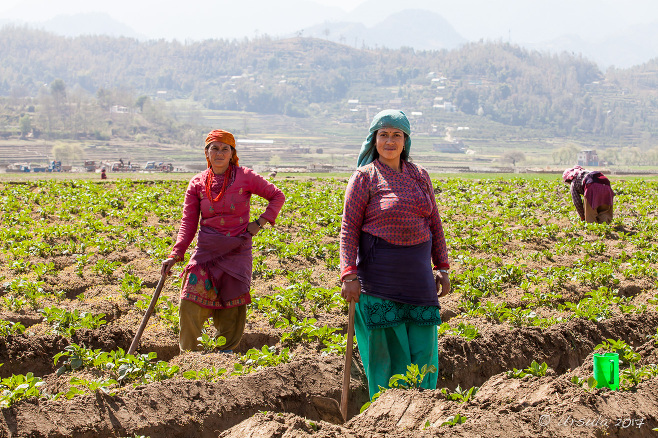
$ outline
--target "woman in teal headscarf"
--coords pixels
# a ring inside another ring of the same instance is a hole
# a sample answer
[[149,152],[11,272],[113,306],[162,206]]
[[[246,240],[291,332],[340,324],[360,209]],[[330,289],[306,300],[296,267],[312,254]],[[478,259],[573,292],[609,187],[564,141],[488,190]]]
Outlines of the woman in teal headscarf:
[[[395,374],[406,374],[408,364],[434,366],[438,371],[438,352],[437,325],[441,323],[438,298],[450,292],[450,283],[447,271],[449,267],[446,244],[431,181],[426,170],[408,161],[411,145],[409,121],[403,111],[385,110],[376,115],[371,125],[369,134],[362,146],[357,162],[358,168],[350,179],[346,192],[340,239],[340,252],[342,288],[341,295],[348,301],[356,301],[355,330],[359,349],[367,378],[371,397],[382,387],[387,388],[390,377]],[[427,374],[420,386],[424,388],[436,388],[438,373]],[[431,261],[437,273],[433,274]]]

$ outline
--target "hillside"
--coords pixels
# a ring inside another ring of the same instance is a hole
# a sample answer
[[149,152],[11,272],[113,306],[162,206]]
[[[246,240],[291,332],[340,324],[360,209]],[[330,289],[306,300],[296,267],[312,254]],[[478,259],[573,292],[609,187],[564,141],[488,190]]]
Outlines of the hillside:
[[[4,96],[0,129],[6,139],[20,134],[52,139],[95,139],[99,140],[149,138],[157,141],[192,144],[211,122],[203,114],[219,111],[338,121],[363,129],[364,122],[381,107],[396,107],[414,115],[414,133],[443,137],[445,126],[458,126],[466,121],[487,127],[476,135],[480,138],[497,139],[499,149],[509,137],[561,139],[548,154],[580,147],[616,148],[613,161],[639,165],[658,161],[654,140],[658,132],[658,107],[654,104],[658,74],[655,61],[629,70],[611,69],[603,74],[590,60],[569,54],[549,55],[498,42],[471,43],[454,50],[416,51],[410,48],[390,49],[358,49],[324,40],[301,37],[281,40],[264,37],[251,40],[210,40],[186,43],[97,36],[66,38],[25,28],[6,27],[0,31],[0,96]],[[108,121],[107,113],[116,107],[133,115],[129,123]],[[183,112],[166,104],[175,101],[185,101],[187,106]],[[315,123],[301,122],[316,130]],[[630,159],[627,148],[635,148]]]

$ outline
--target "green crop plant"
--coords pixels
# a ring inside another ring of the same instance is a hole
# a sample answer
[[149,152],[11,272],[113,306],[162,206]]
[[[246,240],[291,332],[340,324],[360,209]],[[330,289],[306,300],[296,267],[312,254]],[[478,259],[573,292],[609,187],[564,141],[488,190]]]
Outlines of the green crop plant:
[[105,371],[114,370],[117,365],[116,358],[126,356],[121,349],[111,352],[104,352],[100,349],[89,349],[83,345],[73,343],[64,348],[64,350],[54,356],[54,365],[57,365],[63,358],[61,366],[56,370],[56,375],[59,376],[67,372],[71,372],[86,368],[94,368]]
[[602,286],[595,290],[586,293],[586,297],[577,303],[567,302],[564,305],[565,308],[573,312],[575,317],[597,321],[609,318],[613,314],[611,306],[618,304],[621,299],[612,292],[608,287]]
[[388,388],[385,388],[379,385],[379,391],[372,396],[371,400],[365,403],[360,409],[361,413],[365,411],[369,406],[387,390],[393,388],[409,389],[412,388],[419,388],[426,375],[430,373],[436,373],[438,369],[433,365],[427,366],[425,363],[420,370],[417,364],[408,364],[406,374],[395,374],[389,379]]
[[522,370],[515,369],[514,367],[512,371],[507,371],[507,378],[522,378],[528,375],[531,375],[537,377],[545,376],[548,369],[548,365],[544,362],[540,364],[534,360],[533,360],[530,366]]
[[454,392],[450,392],[447,388],[442,388],[441,392],[447,400],[456,401],[460,403],[468,403],[476,394],[479,388],[476,386],[472,387],[467,390],[462,389],[459,384]]
[[505,308],[501,310],[501,320],[506,321],[511,324],[517,326],[529,325],[534,318],[536,318],[536,313],[532,309],[528,309],[520,307],[514,308]]
[[180,330],[180,319],[178,306],[171,301],[163,297],[161,304],[159,298],[158,302],[160,303],[159,308],[157,314],[159,318],[163,320],[166,324],[172,331],[174,335],[178,335]]
[[460,322],[457,326],[453,328],[447,323],[443,323],[438,326],[437,333],[439,337],[448,334],[457,335],[463,337],[469,341],[477,338],[480,336],[479,331],[476,326],[462,322]]
[[508,310],[506,302],[499,302],[497,305],[490,301],[486,301],[483,305],[480,306],[482,316],[483,316],[489,320],[497,323],[501,322],[505,320],[505,314],[506,310]]
[[31,267],[31,263],[22,259],[18,259],[18,260],[13,261],[10,266],[10,269],[16,273],[24,273],[29,272],[29,271]]
[[11,377],[3,378],[0,382],[0,408],[6,408],[11,407],[17,401],[34,397],[39,397],[41,394],[40,389],[45,383],[41,378],[35,377],[32,372],[29,372],[25,375],[12,375]]
[[137,384],[143,383],[142,384],[170,379],[179,374],[180,369],[181,368],[177,365],[170,366],[167,362],[163,361],[157,361],[147,372],[141,382],[137,382]]
[[39,301],[47,295],[43,291],[44,282],[40,281],[34,282],[22,277],[17,277],[8,284],[8,289],[14,297],[23,297],[33,310],[37,310],[39,307]]
[[197,339],[203,348],[206,352],[210,352],[214,350],[219,349],[226,344],[226,338],[222,336],[217,337],[213,337],[208,334],[204,329],[201,334]]
[[91,267],[92,272],[98,275],[108,277],[112,276],[112,275],[119,265],[119,262],[109,262],[104,259],[99,259],[96,264]]
[[562,294],[556,294],[548,292],[543,292],[538,286],[531,292],[526,292],[520,299],[528,304],[527,305],[535,307],[542,307],[540,306],[550,307],[554,305],[555,301],[562,298]]
[[64,336],[68,337],[72,336],[75,331],[81,328],[95,329],[107,323],[104,319],[105,314],[94,315],[87,312],[81,312],[78,308],[71,311],[53,306],[41,309],[40,311],[44,316],[55,332]]
[[340,287],[327,288],[321,287],[312,287],[306,292],[305,299],[309,305],[309,309],[315,316],[321,312],[332,312],[333,310],[342,308],[342,306],[344,301],[340,294]]
[[173,377],[179,371],[178,367],[169,367],[165,361],[152,362],[157,358],[156,352],[150,352],[145,354],[133,355],[126,354],[121,357],[116,358],[115,363],[119,366],[116,370],[119,382],[135,382],[138,384],[142,384]]
[[[137,309],[143,312],[144,311],[149,307],[152,297],[146,294],[140,294],[141,298],[137,300],[134,304]],[[159,303],[161,298],[161,296],[158,300]]]
[[117,384],[117,381],[113,379],[107,379],[89,380],[76,377],[72,377],[70,381],[71,387],[66,393],[61,392],[53,396],[55,400],[62,396],[70,400],[75,396],[89,393],[93,393],[99,390],[111,396],[117,395],[116,393],[110,389],[112,386]]
[[260,350],[253,348],[249,350],[243,355],[239,357],[240,363],[236,363],[234,366],[234,370],[230,375],[244,375],[265,367],[272,367],[284,363],[288,363],[290,360],[289,348],[283,348],[280,353],[277,354],[277,348],[273,346],[264,345]]
[[606,339],[606,340],[596,346],[594,351],[604,351],[618,354],[619,359],[622,364],[627,365],[633,364],[639,362],[641,358],[640,354],[634,351],[632,347],[623,340]]
[[23,299],[24,298],[9,296],[3,297],[3,304],[8,310],[16,312],[20,312],[23,308],[23,307],[27,305],[27,300]]
[[620,298],[618,305],[620,312],[626,314],[639,314],[647,312],[647,304],[641,304],[637,306],[632,304],[625,304],[633,298],[628,297],[624,298]]
[[200,380],[210,382],[214,382],[224,377],[227,371],[225,368],[221,368],[217,369],[214,366],[209,369],[207,368],[203,368],[200,370],[189,370],[183,373],[183,377],[189,380]]
[[573,375],[570,381],[578,386],[582,387],[586,385],[585,389],[587,390],[585,391],[591,392],[595,390],[598,383],[596,379],[592,376],[586,379],[578,377],[579,376]]
[[122,296],[127,299],[131,294],[138,294],[141,290],[143,286],[143,280],[129,271],[125,273],[120,286],[122,292]]
[[[343,335],[336,333],[332,333],[327,339],[323,341],[323,342],[326,347],[320,350],[325,354],[332,354],[341,356],[345,356],[347,345],[347,335]],[[355,343],[357,338],[353,338]]]
[[454,330],[454,333],[465,338],[469,341],[473,340],[480,337],[479,330],[473,325],[460,322]]
[[44,280],[45,276],[54,272],[55,270],[55,266],[53,262],[40,262],[32,266],[33,270],[37,277],[37,280]]
[[465,423],[466,419],[468,418],[459,414],[456,414],[456,415],[448,417],[445,421],[441,423],[441,426],[447,426],[451,427],[456,425]]
[[408,364],[406,374],[394,374],[389,380],[389,388],[403,388],[407,389],[412,388],[419,388],[426,375],[432,373],[436,373],[437,369],[432,364],[428,367],[425,363],[420,370],[417,364]]
[[0,335],[5,337],[11,335],[23,334],[25,331],[24,325],[19,322],[13,322],[4,320],[0,320]]
[[628,368],[621,371],[620,380],[620,387],[624,390],[629,390],[633,388],[643,381],[658,376],[658,366],[655,364],[647,365],[637,368],[635,363],[631,363]]
[[86,265],[90,256],[88,255],[90,254],[78,254],[76,257],[76,267],[75,271],[78,276],[82,277],[83,275],[84,268]]
[[533,360],[530,366],[524,370],[526,373],[534,376],[537,377],[545,376],[548,369],[548,365],[544,362],[541,364]]

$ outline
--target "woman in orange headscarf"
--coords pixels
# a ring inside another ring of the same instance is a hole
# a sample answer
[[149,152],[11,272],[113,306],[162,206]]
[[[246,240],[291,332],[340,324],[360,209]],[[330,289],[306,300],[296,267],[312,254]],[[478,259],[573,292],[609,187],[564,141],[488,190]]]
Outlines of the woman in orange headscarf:
[[[252,301],[249,293],[252,271],[252,239],[268,222],[273,226],[285,199],[283,193],[274,185],[250,169],[239,165],[234,136],[229,131],[215,130],[209,133],[205,141],[205,152],[208,168],[191,179],[186,192],[181,223],[176,242],[169,257],[162,262],[162,275],[169,275],[172,265],[183,260],[185,253],[198,231],[197,246],[184,270],[185,274],[180,299],[180,351],[201,349],[198,339],[201,335],[203,324],[211,316],[218,335],[227,339],[222,350],[229,353],[238,345],[244,331],[246,319],[246,305]],[[253,193],[269,201],[266,209],[256,220],[250,220],[250,198]]]

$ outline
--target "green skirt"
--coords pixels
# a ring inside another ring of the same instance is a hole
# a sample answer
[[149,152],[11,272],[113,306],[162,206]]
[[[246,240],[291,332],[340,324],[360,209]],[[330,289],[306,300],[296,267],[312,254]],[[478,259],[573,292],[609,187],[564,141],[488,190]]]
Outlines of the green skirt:
[[[359,350],[368,382],[370,398],[379,391],[379,387],[388,388],[389,378],[395,374],[406,375],[408,364],[417,364],[420,370],[423,365],[434,365],[438,372],[438,346],[437,325],[441,323],[438,307],[428,306],[417,306],[394,302],[362,293],[356,306],[355,319],[355,333]],[[426,375],[420,386],[427,389],[436,389],[438,373],[431,373]]]

